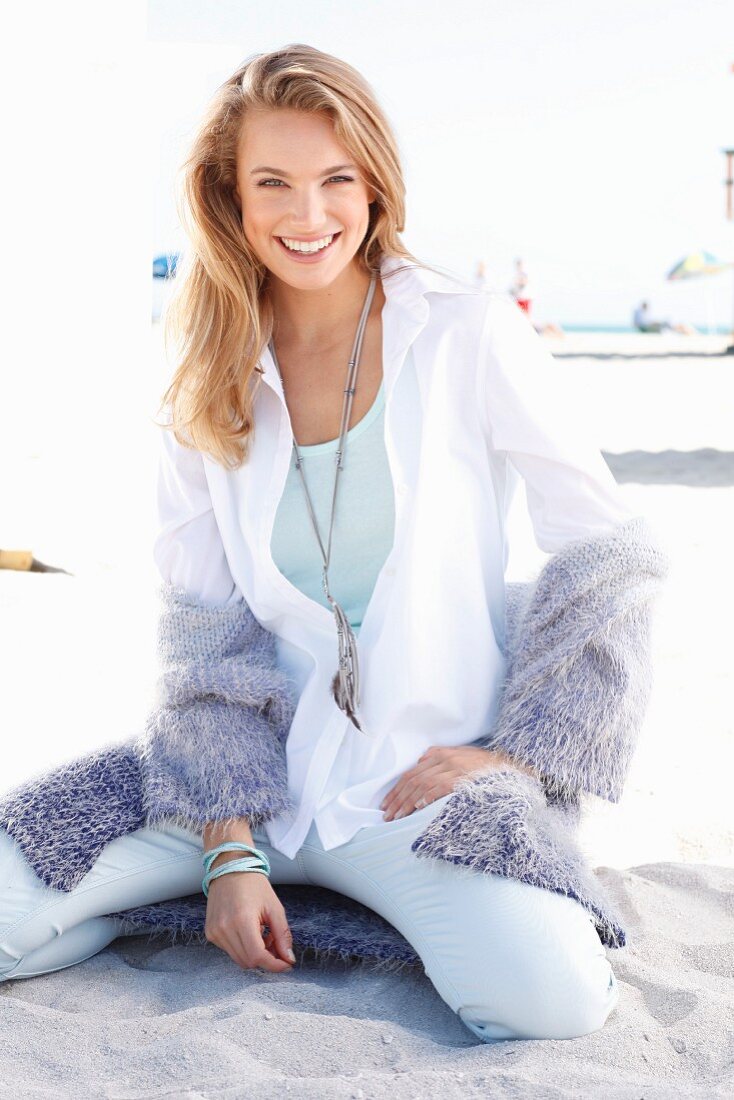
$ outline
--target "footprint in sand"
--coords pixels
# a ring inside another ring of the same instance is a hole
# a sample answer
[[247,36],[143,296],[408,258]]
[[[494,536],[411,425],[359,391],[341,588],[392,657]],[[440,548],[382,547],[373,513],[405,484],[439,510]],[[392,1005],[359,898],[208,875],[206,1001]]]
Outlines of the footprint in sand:
[[624,969],[618,965],[617,970],[617,977],[640,990],[645,1000],[646,1007],[654,1018],[664,1026],[670,1026],[684,1019],[694,1011],[699,1002],[698,994],[691,990],[676,988],[671,984],[646,980],[636,973],[630,972],[624,973]]

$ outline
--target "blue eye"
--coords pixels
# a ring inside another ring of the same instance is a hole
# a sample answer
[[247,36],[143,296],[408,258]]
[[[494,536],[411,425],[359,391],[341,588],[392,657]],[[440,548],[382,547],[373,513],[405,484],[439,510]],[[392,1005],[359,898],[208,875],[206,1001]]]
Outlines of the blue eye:
[[[261,186],[273,184],[281,184],[283,181],[273,178],[260,180],[258,186]],[[349,182],[353,181],[353,177],[341,176],[334,176],[325,182],[330,182],[333,180],[337,180]]]

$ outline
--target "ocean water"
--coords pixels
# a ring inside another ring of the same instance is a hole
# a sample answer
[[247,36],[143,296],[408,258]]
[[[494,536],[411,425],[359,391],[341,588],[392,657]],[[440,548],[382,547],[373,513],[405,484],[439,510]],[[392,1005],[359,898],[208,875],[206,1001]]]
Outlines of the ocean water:
[[[566,333],[634,333],[639,331],[630,325],[597,324],[595,325],[560,322],[561,326]],[[173,280],[154,279],[152,281],[152,320],[156,321],[160,320],[161,314],[173,287]],[[731,326],[701,325],[695,324],[701,335],[729,335],[732,331]],[[534,324],[541,323],[534,314],[530,316]]]
[[[605,324],[595,325],[583,325],[561,322],[561,326],[566,332],[589,333],[635,333],[639,331],[634,326]],[[696,325],[701,335],[729,335],[732,331],[731,326],[713,326],[709,327]]]

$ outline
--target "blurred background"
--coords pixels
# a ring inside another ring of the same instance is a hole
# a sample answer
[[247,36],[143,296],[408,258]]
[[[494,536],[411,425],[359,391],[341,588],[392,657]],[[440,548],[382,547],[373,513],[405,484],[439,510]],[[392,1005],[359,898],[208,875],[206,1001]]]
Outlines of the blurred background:
[[634,307],[648,299],[651,314],[711,331],[730,330],[734,313],[732,269],[704,278],[669,283],[665,275],[683,256],[703,250],[729,261],[734,260],[734,228],[724,219],[724,144],[733,145],[734,47],[725,32],[727,4],[706,1],[699,7],[676,0],[584,4],[575,0],[508,4],[463,0],[456,4],[374,2],[358,7],[315,0],[259,8],[243,4],[153,0],[149,8],[150,110],[157,151],[151,168],[154,202],[154,248],[160,253],[183,246],[171,194],[171,180],[203,101],[248,54],[300,39],[345,57],[373,84],[395,129],[403,156],[408,198],[406,233],[412,251],[470,276],[483,261],[488,283],[504,289],[512,283],[517,257],[523,260],[532,279],[538,322],[629,330]]
[[[734,227],[731,204],[734,127],[734,15],[728,2],[664,0],[474,2],[337,5],[321,0],[283,0],[276,5],[174,0],[99,5],[72,0],[61,9],[47,3],[14,13],[1,68],[6,166],[2,179],[7,318],[1,394],[0,647],[6,751],[0,774],[0,793],[33,772],[137,731],[153,696],[156,575],[150,552],[155,530],[156,413],[168,375],[160,318],[174,280],[161,276],[185,246],[174,205],[175,175],[206,99],[246,56],[303,41],[349,60],[373,85],[397,133],[408,189],[405,243],[416,256],[516,298],[552,352],[565,386],[627,496],[654,525],[674,563],[656,621],[656,685],[623,803],[592,806],[583,833],[592,861],[620,867],[660,859],[731,863],[734,847],[729,780],[734,759],[730,697],[732,589],[729,558],[734,497],[734,336]],[[519,494],[512,513],[509,579],[530,577],[542,562]],[[28,569],[31,560],[60,572]]]

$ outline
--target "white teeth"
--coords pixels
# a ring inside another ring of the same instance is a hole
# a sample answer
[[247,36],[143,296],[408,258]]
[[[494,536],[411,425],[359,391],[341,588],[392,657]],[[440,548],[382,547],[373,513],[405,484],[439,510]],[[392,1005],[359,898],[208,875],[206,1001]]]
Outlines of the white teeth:
[[291,250],[305,252],[316,252],[329,245],[333,239],[335,233],[319,240],[311,242],[303,242],[281,237],[281,241]]

